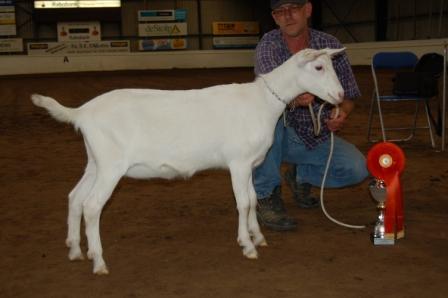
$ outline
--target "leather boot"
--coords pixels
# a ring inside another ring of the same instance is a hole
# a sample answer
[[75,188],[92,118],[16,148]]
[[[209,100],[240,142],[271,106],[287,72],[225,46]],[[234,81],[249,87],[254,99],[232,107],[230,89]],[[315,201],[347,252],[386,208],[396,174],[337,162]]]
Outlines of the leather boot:
[[293,169],[289,168],[285,173],[284,177],[289,187],[293,193],[295,201],[300,208],[310,209],[311,208],[315,208],[319,207],[320,203],[319,199],[311,195],[311,189],[312,185],[308,183],[304,183],[298,184],[296,180],[295,165]]
[[283,202],[281,195],[281,187],[277,186],[269,197],[258,200],[257,209],[257,218],[260,224],[269,228],[276,231],[284,231],[293,230],[297,228],[297,220],[287,215],[286,210],[284,207]]

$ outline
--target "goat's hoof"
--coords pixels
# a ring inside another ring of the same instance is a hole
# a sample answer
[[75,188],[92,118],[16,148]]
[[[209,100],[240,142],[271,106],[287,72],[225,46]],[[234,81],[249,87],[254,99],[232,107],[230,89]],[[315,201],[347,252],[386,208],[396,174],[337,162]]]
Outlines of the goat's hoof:
[[95,268],[93,272],[94,274],[99,275],[105,275],[109,274],[109,272],[106,266],[107,265],[103,265],[103,266],[98,267],[100,268]]
[[268,246],[268,245],[263,235],[258,236],[260,237],[255,237],[253,238],[253,242],[255,246],[264,246],[262,247]]
[[247,258],[250,259],[258,259],[258,253],[255,251],[253,251],[247,254],[246,255]]
[[70,251],[68,257],[70,261],[81,261],[85,259],[83,254],[79,251],[75,252]]
[[263,247],[267,247],[268,245],[268,244],[264,238],[263,240],[258,243],[257,245]]
[[243,252],[244,255],[249,259],[258,259],[258,254],[256,250],[254,249],[252,249],[246,252]]
[[84,256],[81,251],[81,248],[77,247],[79,248],[70,247],[70,250],[68,254],[68,259],[71,261],[80,261],[84,260]]

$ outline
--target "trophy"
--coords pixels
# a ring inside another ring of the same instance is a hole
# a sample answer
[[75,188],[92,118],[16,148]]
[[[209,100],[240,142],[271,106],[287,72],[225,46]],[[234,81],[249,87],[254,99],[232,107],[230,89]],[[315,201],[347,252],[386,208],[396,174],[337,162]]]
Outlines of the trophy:
[[395,237],[391,237],[391,235],[386,235],[385,230],[385,211],[386,205],[387,191],[386,186],[384,181],[380,179],[374,179],[369,185],[369,189],[372,196],[377,203],[378,217],[373,230],[372,235],[372,240],[375,245],[393,245],[395,241]]
[[372,197],[377,203],[378,216],[372,234],[372,240],[374,245],[394,245],[396,240],[404,237],[403,210],[403,203],[400,176],[404,169],[405,158],[402,150],[393,143],[383,142],[373,146],[368,153],[367,158],[367,165],[370,172],[375,178],[369,185],[369,189]]

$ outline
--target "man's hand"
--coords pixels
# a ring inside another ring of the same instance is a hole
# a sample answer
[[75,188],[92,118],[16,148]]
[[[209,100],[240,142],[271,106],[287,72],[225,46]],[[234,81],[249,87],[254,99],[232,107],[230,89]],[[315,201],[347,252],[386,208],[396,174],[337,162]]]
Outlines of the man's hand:
[[348,115],[343,109],[339,109],[339,113],[336,117],[336,108],[333,108],[331,114],[330,119],[327,120],[327,127],[328,127],[330,131],[336,131],[341,130],[346,120]]
[[339,113],[336,117],[336,108],[333,108],[330,117],[331,118],[326,121],[328,127],[330,131],[337,131],[341,129],[346,121],[348,117],[348,116],[354,108],[354,102],[349,99],[345,99],[339,106]]
[[289,108],[293,108],[301,106],[307,106],[313,102],[315,98],[315,96],[309,93],[303,93],[295,98],[294,100],[290,102],[289,107]]

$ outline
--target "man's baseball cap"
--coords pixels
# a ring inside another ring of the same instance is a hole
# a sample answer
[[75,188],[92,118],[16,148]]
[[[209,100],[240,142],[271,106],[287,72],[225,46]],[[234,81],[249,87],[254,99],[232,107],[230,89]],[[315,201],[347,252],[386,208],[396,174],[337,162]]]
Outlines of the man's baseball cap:
[[309,1],[305,0],[271,0],[271,9],[275,9],[284,4],[290,4],[288,3],[294,4],[298,4],[302,5],[307,3]]

